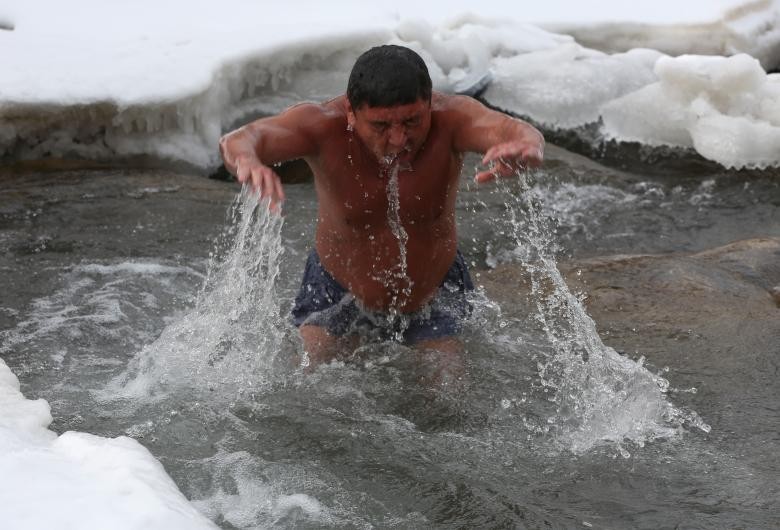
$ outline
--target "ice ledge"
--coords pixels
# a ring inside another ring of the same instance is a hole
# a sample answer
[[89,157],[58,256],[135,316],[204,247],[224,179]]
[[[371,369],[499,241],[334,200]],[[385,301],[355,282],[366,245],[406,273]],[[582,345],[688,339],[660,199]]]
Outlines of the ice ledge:
[[46,528],[78,528],[84,530],[151,530],[183,530],[216,529],[215,525],[196,510],[182,494],[159,462],[137,441],[123,436],[110,439],[80,432],[67,432],[59,436],[47,429],[52,419],[48,403],[43,400],[27,400],[19,390],[19,381],[0,358],[0,504],[3,508],[3,520],[16,530],[38,530]]

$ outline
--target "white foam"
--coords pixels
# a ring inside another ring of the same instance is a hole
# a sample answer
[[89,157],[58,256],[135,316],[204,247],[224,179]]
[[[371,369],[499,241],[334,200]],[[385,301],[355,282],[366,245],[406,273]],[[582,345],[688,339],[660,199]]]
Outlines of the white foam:
[[192,501],[199,509],[213,519],[221,519],[238,528],[298,527],[302,518],[311,526],[316,522],[323,527],[339,526],[339,518],[334,516],[330,509],[314,497],[303,493],[289,493],[301,487],[302,482],[310,489],[326,490],[331,494],[339,489],[337,485],[329,483],[309,473],[308,467],[292,462],[267,462],[244,451],[226,453],[220,452],[208,459],[207,466],[214,466],[209,472],[213,479],[214,490],[208,497]]
[[314,498],[304,494],[292,494],[282,496],[278,499],[273,512],[277,519],[280,520],[288,516],[295,511],[299,510],[304,513],[308,517],[319,517],[323,512],[323,506]]
[[634,202],[638,199],[637,195],[604,185],[577,185],[570,183],[565,183],[556,188],[537,186],[533,192],[545,197],[541,204],[544,215],[553,219],[562,226],[583,230],[587,224],[586,220],[593,221],[594,211],[598,211],[602,215],[616,206]]
[[169,275],[184,274],[196,276],[202,276],[202,274],[189,267],[177,266],[170,266],[152,262],[132,262],[124,262],[112,265],[98,264],[86,264],[75,267],[73,272],[101,275],[113,275],[117,274],[136,275]]
[[[87,263],[76,266],[61,277],[62,287],[47,295],[32,301],[29,315],[18,323],[15,328],[0,333],[0,352],[51,347],[49,342],[59,336],[74,338],[90,337],[91,343],[102,338],[114,343],[129,345],[151,340],[148,322],[141,317],[159,308],[160,302],[157,297],[161,291],[171,297],[182,297],[181,286],[194,280],[202,278],[202,274],[189,267],[163,264],[149,261],[127,261],[114,264]],[[149,293],[150,282],[159,288]],[[100,362],[109,362],[109,355],[103,355]],[[64,346],[70,349],[79,349],[76,344]]]
[[0,504],[3,508],[3,524],[16,530],[51,528],[107,529],[184,529],[217,528],[187,501],[159,463],[146,449],[134,440],[126,437],[104,438],[85,433],[67,432],[59,436],[47,429],[52,420],[48,403],[43,400],[28,400],[19,391],[19,381],[0,358]]

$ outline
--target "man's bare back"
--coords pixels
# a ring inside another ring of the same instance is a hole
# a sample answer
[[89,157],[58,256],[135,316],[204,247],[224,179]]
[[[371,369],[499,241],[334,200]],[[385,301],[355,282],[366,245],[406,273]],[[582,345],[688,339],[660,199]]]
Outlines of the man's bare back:
[[[485,152],[483,163],[493,166],[475,175],[478,183],[513,174],[519,167],[538,166],[542,163],[544,141],[540,133],[528,124],[488,109],[472,98],[431,93],[429,77],[420,57],[401,47],[379,47],[393,60],[401,51],[401,62],[389,67],[380,62],[369,63],[385,73],[374,75],[374,70],[363,65],[357,83],[368,83],[369,97],[353,87],[356,64],[347,94],[321,104],[307,103],[291,107],[279,115],[255,121],[223,137],[219,145],[227,168],[242,182],[250,183],[264,196],[271,198],[271,207],[276,210],[285,198],[281,182],[271,167],[279,162],[302,157],[313,171],[319,206],[316,240],[317,259],[328,276],[352,295],[362,309],[395,313],[415,313],[434,298],[456,259],[457,237],[454,211],[459,178],[464,152]],[[413,55],[412,76],[422,68],[428,88],[411,87],[418,96],[408,97],[409,76],[396,71],[406,65],[408,53]],[[393,77],[401,77],[401,89]]]

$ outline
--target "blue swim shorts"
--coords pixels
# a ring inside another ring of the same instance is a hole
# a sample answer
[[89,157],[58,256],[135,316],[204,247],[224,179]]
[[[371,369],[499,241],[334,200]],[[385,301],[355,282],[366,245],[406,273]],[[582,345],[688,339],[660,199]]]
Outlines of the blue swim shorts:
[[323,327],[332,335],[339,336],[354,334],[371,339],[386,340],[401,337],[404,343],[409,343],[452,336],[460,332],[463,321],[471,314],[472,308],[466,296],[474,287],[462,254],[458,250],[455,260],[445,276],[433,300],[416,312],[408,314],[391,314],[366,310],[360,307],[353,295],[333,278],[323,267],[315,249],[309,253],[305,267],[302,284],[291,312],[294,326],[311,325]]

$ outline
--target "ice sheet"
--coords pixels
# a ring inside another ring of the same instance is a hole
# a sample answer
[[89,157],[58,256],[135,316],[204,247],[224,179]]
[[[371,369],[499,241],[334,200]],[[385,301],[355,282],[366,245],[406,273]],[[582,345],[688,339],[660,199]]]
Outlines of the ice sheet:
[[[701,43],[713,44],[715,53],[753,52],[769,65],[780,57],[778,0],[621,3],[613,0],[583,5],[557,0],[519,9],[515,2],[481,1],[477,16],[473,3],[462,0],[421,4],[405,0],[380,8],[349,0],[332,9],[308,0],[272,4],[239,0],[158,3],[146,0],[129,3],[82,0],[67,3],[35,0],[7,8],[0,16],[12,30],[0,30],[0,61],[4,65],[0,86],[0,158],[35,159],[46,157],[78,157],[113,160],[147,155],[210,170],[219,164],[215,140],[226,130],[248,118],[277,111],[299,99],[323,99],[342,92],[354,57],[369,46],[387,42],[406,43],[422,53],[430,67],[436,88],[447,91],[468,75],[493,69],[496,79],[485,97],[492,103],[559,129],[599,120],[602,106],[657,81],[652,62],[660,53],[644,51],[608,55],[574,43],[571,37],[550,33],[527,23],[564,24],[573,35],[582,30],[601,34],[605,23],[622,35],[624,49],[645,43],[665,50],[673,40],[678,51],[698,51]],[[750,152],[735,149],[733,167],[767,165],[765,158],[740,160]],[[702,147],[701,154],[711,157],[710,148]],[[614,127],[608,133],[620,140]],[[710,135],[723,128],[709,127]],[[607,41],[618,41],[614,31]]]

